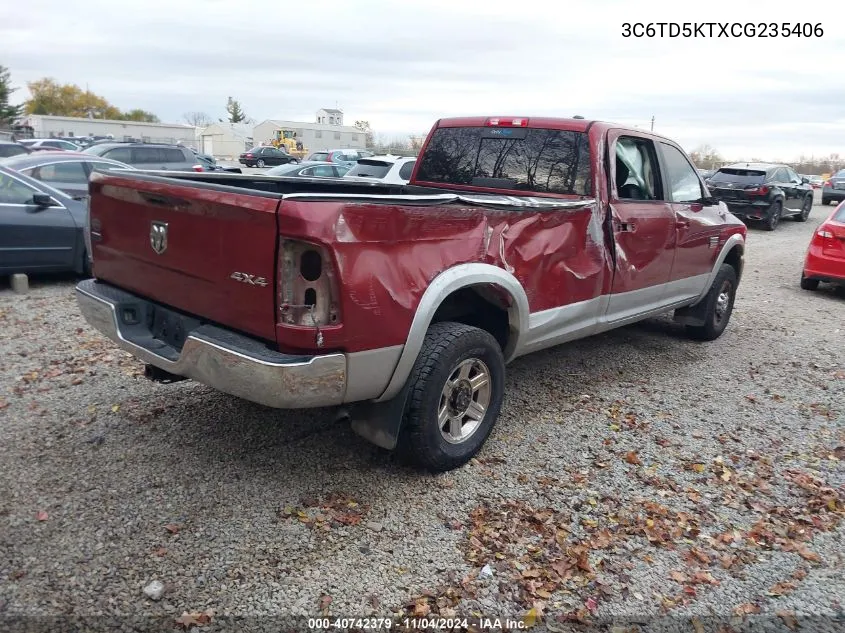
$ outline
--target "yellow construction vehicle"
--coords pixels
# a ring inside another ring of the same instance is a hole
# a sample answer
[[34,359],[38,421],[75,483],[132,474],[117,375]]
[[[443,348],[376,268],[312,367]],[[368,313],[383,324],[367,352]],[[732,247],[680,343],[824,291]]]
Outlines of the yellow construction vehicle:
[[[280,130],[274,130],[274,137],[271,141],[271,145],[277,148],[284,147],[288,153],[302,160],[309,152],[300,142],[299,146],[296,133],[292,130]],[[301,149],[297,149],[298,145]]]

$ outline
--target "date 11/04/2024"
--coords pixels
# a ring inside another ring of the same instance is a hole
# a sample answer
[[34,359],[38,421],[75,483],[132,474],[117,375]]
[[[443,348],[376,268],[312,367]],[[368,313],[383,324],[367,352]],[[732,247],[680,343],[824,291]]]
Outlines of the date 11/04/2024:
[[375,617],[359,618],[319,617],[308,619],[308,627],[309,631],[354,630],[389,630],[395,628],[400,630],[439,631],[449,631],[473,629],[483,631],[513,631],[528,628],[525,619],[489,617],[475,618],[471,619],[458,617],[453,618],[431,617],[381,618]]
[[785,22],[781,23],[771,22],[749,23],[731,22],[689,22],[681,23],[671,22],[633,23],[627,22],[622,24],[622,36],[638,38],[676,38],[680,37],[687,38],[788,38],[792,37],[819,38],[824,35],[823,23],[797,23]]

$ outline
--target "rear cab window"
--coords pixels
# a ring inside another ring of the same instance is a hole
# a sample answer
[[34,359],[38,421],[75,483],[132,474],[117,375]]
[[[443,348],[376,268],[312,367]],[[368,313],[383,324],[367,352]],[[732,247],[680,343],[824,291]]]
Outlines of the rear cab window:
[[416,184],[457,185],[524,192],[586,196],[591,195],[591,163],[588,137],[585,132],[525,127],[443,127],[435,130],[420,160],[416,176]]

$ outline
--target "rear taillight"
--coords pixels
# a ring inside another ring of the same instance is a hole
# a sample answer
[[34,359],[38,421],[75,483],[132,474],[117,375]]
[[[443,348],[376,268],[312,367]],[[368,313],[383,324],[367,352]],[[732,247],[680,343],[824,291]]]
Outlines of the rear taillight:
[[816,235],[821,238],[828,239],[834,239],[834,234],[825,227],[823,226],[817,230]]
[[192,166],[192,169],[197,172],[203,172],[204,170],[203,166],[199,164],[197,164]]
[[526,127],[528,124],[528,118],[489,118],[486,122],[486,126],[497,127]]
[[245,158],[253,158],[253,154],[251,153],[246,153],[245,156]]
[[337,281],[332,260],[326,250],[320,246],[310,243],[287,239],[282,239],[279,246],[278,277],[278,314],[277,323],[284,325],[310,327],[316,328],[318,334],[317,345],[322,346],[318,328],[339,325],[341,321]]
[[832,179],[828,179],[824,184],[824,188],[825,187],[833,188],[834,187]]
[[764,185],[760,186],[752,186],[746,187],[744,191],[748,195],[767,195],[769,192],[769,188]]

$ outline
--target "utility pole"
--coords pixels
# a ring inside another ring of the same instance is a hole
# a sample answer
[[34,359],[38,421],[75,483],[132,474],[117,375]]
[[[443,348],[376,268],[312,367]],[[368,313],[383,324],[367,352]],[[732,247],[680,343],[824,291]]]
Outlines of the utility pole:
[[652,116],[651,121],[651,131],[653,131],[654,127],[655,118],[656,117]]

